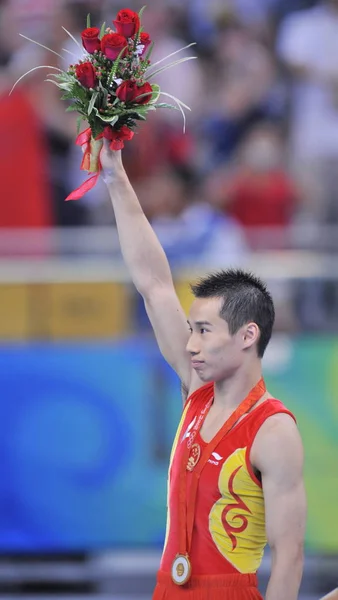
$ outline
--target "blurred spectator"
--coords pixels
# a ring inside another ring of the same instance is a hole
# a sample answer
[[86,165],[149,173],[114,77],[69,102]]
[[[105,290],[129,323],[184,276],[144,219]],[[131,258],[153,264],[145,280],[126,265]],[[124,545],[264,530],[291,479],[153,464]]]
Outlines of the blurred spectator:
[[[141,203],[146,215],[150,221],[165,251],[173,271],[180,268],[186,268],[191,272],[192,266],[198,269],[209,269],[224,268],[241,264],[247,258],[247,246],[241,229],[235,220],[223,214],[197,195],[195,191],[197,183],[194,179],[190,182],[185,180],[176,172],[172,170],[163,170],[149,178],[146,178],[135,187]],[[150,327],[149,320],[146,315],[142,298],[138,296],[136,300],[136,311],[138,327],[148,331]]]
[[209,167],[229,159],[252,125],[264,118],[270,116],[270,94],[276,82],[276,68],[273,57],[249,28],[245,27],[232,16],[219,15],[219,32],[214,50],[213,63],[210,64],[205,76],[205,87],[208,91],[208,100],[205,104],[205,115],[206,119],[203,125],[203,131],[208,140],[211,151],[209,162]]
[[223,214],[203,199],[189,195],[190,188],[171,170],[144,181],[137,190],[143,207],[161,242],[173,267],[196,264],[210,268],[225,268],[226,266],[239,264],[247,255],[247,248],[242,231],[234,219]]
[[279,55],[288,67],[292,79],[290,127],[290,159],[296,175],[305,192],[303,196],[306,202],[303,207],[303,217],[315,223],[338,222],[338,204],[337,200],[338,178],[336,165],[338,158],[338,0],[325,0],[316,7],[289,15],[284,21],[280,30],[277,44]]
[[[63,47],[67,46],[69,37],[62,29],[63,24],[76,33],[79,28],[75,16],[82,12],[80,2],[76,3],[76,10],[73,3],[53,5],[52,16],[47,10],[45,5],[37,6],[33,1],[30,15],[23,1],[15,0],[15,3],[8,3],[5,8],[5,15],[9,20],[1,21],[0,28],[5,29],[10,25],[14,40],[19,40],[20,44],[12,41],[11,51],[5,67],[6,79],[6,86],[0,107],[8,126],[15,119],[18,128],[18,119],[22,119],[20,134],[27,145],[25,149],[26,165],[36,156],[35,145],[39,146],[40,158],[37,162],[37,167],[29,169],[29,177],[21,180],[21,184],[26,181],[25,191],[15,193],[17,198],[21,198],[29,214],[29,218],[24,217],[25,211],[18,211],[15,222],[29,225],[32,220],[36,204],[44,205],[43,210],[49,215],[41,222],[56,225],[86,225],[88,221],[88,211],[85,205],[78,202],[65,203],[65,199],[71,190],[72,184],[69,157],[76,135],[76,115],[65,112],[66,105],[60,101],[61,94],[57,87],[45,81],[49,69],[37,69],[23,79],[16,88],[15,95],[6,99],[12,83],[27,71],[41,65],[49,65],[50,69],[61,66],[56,56],[34,44],[19,39],[19,30],[29,35],[31,27],[37,26],[37,31],[33,38],[38,42],[44,43],[56,52],[61,53]],[[31,118],[24,118],[24,113],[17,114],[17,108],[14,98],[20,98],[25,111],[30,110]],[[7,152],[8,162],[17,168],[18,156],[11,155]],[[82,5],[84,23],[87,5]],[[29,185],[29,178],[33,178],[36,183]],[[63,68],[71,61],[66,59]],[[20,184],[17,177],[16,189]],[[13,194],[13,184],[9,192]],[[34,124],[36,133],[32,132]],[[13,205],[18,205],[19,199]],[[8,169],[9,177],[12,172]],[[25,147],[22,141],[21,148]]]
[[147,121],[140,124],[131,144],[126,144],[124,151],[124,163],[129,176],[135,183],[139,180],[148,177],[169,165],[177,170],[184,170],[191,167],[196,151],[196,145],[194,136],[189,127],[184,134],[181,125],[180,113],[175,112],[175,116],[178,122],[169,124],[162,119],[161,115],[153,113]]
[[[210,202],[237,220],[246,230],[247,237],[252,248],[263,247],[264,243],[262,227],[285,229],[290,223],[296,206],[297,196],[295,187],[286,172],[284,164],[284,150],[281,138],[276,128],[268,125],[260,125],[253,129],[247,136],[240,147],[236,161],[232,170],[219,169],[216,174],[211,174],[207,181],[207,196]],[[276,237],[276,231],[268,239],[268,245],[274,247],[283,243],[283,239]],[[256,234],[255,228],[260,228]]]
[[[188,33],[185,27],[185,12],[178,12],[164,4],[160,6],[149,6],[143,15],[142,19],[145,30],[150,32],[155,44],[151,58],[153,64],[190,43],[197,40],[184,38]],[[201,66],[197,60],[191,60],[187,62],[179,64],[156,75],[153,80],[160,85],[161,90],[178,98],[191,108],[195,120],[204,110],[203,99],[203,84]],[[196,51],[194,46],[169,58],[159,65],[154,67],[153,72],[173,62],[189,56],[196,56]],[[181,127],[180,112],[164,110],[158,113],[157,117]],[[163,95],[159,101],[176,105],[172,99]]]
[[44,227],[52,225],[52,209],[49,184],[47,176],[46,143],[38,118],[25,93],[21,90],[16,90],[10,98],[6,89],[0,97],[0,124],[2,139],[0,155],[1,167],[1,189],[2,205],[0,215],[0,227],[14,228],[27,227]]

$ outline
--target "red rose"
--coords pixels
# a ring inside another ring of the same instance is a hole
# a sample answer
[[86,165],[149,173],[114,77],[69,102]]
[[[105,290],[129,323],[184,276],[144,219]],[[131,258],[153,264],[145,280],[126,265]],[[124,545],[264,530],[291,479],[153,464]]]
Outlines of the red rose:
[[125,56],[127,49],[128,43],[125,37],[116,33],[110,33],[112,34],[107,34],[102,37],[101,42],[101,50],[105,55],[109,59],[113,61],[117,58],[121,51],[125,48],[126,50],[121,56]]
[[149,34],[145,32],[140,33],[139,44],[141,44],[144,46],[141,56],[146,53],[146,52],[152,41]]
[[98,81],[97,79],[95,70],[91,62],[87,61],[89,62],[84,62],[76,65],[75,68],[76,76],[79,81],[84,87],[89,88],[93,88],[97,85]]
[[86,28],[81,34],[83,46],[88,53],[93,54],[96,50],[100,50],[101,46],[99,38],[100,29],[96,28]]
[[127,38],[134,36],[140,29],[140,21],[138,13],[135,12],[129,9],[123,9],[118,12],[116,19],[113,22],[114,25],[118,34],[122,35]]
[[[147,82],[140,86],[137,85],[137,83],[129,80],[125,80],[116,90],[116,95],[120,101],[127,103],[131,103],[144,104],[148,103],[152,97],[151,95],[153,91],[151,85]],[[139,98],[137,98],[143,94],[148,94]]]
[[110,126],[105,127],[103,134],[103,136],[111,142],[109,146],[111,150],[121,150],[124,146],[124,141],[133,139],[134,132],[129,129],[126,125],[123,125],[119,131],[115,130]]

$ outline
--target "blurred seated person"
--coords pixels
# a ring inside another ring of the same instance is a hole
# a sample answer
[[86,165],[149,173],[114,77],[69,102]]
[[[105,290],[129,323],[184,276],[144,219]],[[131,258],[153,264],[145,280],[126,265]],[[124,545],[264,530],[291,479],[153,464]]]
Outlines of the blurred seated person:
[[[239,265],[247,256],[247,246],[241,229],[234,219],[223,214],[205,201],[196,196],[195,188],[196,182],[185,179],[173,170],[164,170],[136,185],[137,192],[143,209],[163,247],[173,270],[185,269],[191,272],[195,268],[225,268],[230,265]],[[136,316],[138,327],[148,331],[150,327],[141,296],[137,295],[136,302]]]
[[208,150],[205,155],[205,160],[209,168],[231,159],[249,130],[257,123],[271,114],[275,86],[277,82],[277,70],[273,55],[252,30],[244,25],[223,6],[217,18],[217,25],[218,31],[215,43],[214,53],[206,71],[206,79],[205,86],[207,91],[203,95],[203,113],[200,127],[205,138]]
[[338,223],[338,204],[336,200],[336,192],[338,184],[338,172],[336,167],[338,158],[338,64],[336,59],[338,51],[338,0],[321,0],[310,8],[294,12],[286,17],[277,31],[276,51],[288,75],[289,85],[289,154],[290,166],[299,185],[303,190],[300,214],[301,219],[314,225]]
[[1,139],[1,199],[0,228],[42,227],[49,226],[52,222],[50,195],[46,177],[46,145],[36,112],[28,98],[27,90],[36,83],[35,75],[14,90],[13,94],[9,96],[10,89],[17,78],[25,72],[26,60],[23,60],[18,70],[12,69],[12,61],[20,40],[18,34],[13,10],[8,1],[0,4],[0,117]]
[[204,265],[210,268],[225,268],[229,264],[239,264],[247,255],[247,247],[242,230],[234,218],[228,216],[209,204],[206,199],[198,197],[195,190],[196,181],[187,181],[175,171],[166,170],[158,173],[138,186],[138,193],[144,210],[164,248],[172,267],[199,265]]
[[[215,173],[211,173],[206,185],[206,193],[211,203],[235,219],[245,228],[248,240],[251,246],[255,247],[264,243],[261,237],[261,232],[255,235],[254,228],[278,228],[282,230],[290,224],[298,202],[298,195],[295,186],[286,171],[283,164],[283,146],[279,135],[276,129],[268,125],[260,125],[252,130],[245,139],[239,151],[236,162],[230,170],[220,169]],[[279,242],[274,231],[273,237],[268,240],[269,245],[283,243],[283,238]]]
[[0,228],[39,227],[51,226],[52,222],[51,192],[47,176],[47,146],[43,131],[35,110],[28,99],[25,87],[18,86],[10,97],[8,88],[2,88],[0,96],[0,125],[2,138],[1,149],[1,188],[2,206],[0,216]]
[[[38,66],[45,65],[59,67],[58,58],[41,48],[27,41],[21,41],[18,32],[19,23],[12,14],[13,26],[13,34],[20,41],[19,45],[13,47],[5,65],[6,81],[1,87],[0,108],[0,119],[2,135],[2,193],[4,198],[9,197],[10,201],[3,208],[0,220],[0,227],[46,227],[52,225],[87,225],[87,210],[80,202],[64,202],[72,188],[69,173],[69,152],[76,138],[76,116],[72,113],[65,113],[66,104],[60,101],[61,94],[57,87],[45,81],[49,69],[36,69],[20,81],[9,97],[9,93],[15,81],[24,74]],[[44,24],[49,32],[48,23],[64,33],[58,20],[61,5],[55,7],[52,20]],[[58,50],[63,41],[55,38],[53,31],[50,31],[51,40],[49,44]],[[35,36],[38,40],[43,38],[44,32],[39,30]],[[0,33],[6,25],[0,23]]]

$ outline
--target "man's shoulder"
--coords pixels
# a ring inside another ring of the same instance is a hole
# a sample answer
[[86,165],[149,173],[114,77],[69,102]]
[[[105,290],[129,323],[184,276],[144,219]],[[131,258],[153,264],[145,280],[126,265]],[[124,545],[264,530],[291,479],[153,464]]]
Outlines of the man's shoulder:
[[268,414],[266,418],[262,423],[257,433],[256,438],[257,441],[264,440],[275,445],[277,443],[286,441],[288,438],[299,434],[298,429],[294,415],[279,401],[275,401],[275,412]]
[[302,463],[303,457],[303,451],[301,437],[296,423],[292,415],[288,413],[277,413],[268,417],[261,426],[257,434],[252,447],[251,457],[254,465],[262,471],[269,470],[271,466],[282,471],[289,468],[291,464]]

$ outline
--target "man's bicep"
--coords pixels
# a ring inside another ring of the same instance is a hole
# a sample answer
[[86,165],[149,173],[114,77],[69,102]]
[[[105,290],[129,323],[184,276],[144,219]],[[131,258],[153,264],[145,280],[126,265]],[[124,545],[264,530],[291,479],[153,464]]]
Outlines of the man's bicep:
[[292,485],[284,485],[268,476],[263,476],[262,479],[265,507],[266,529],[267,539],[268,543],[272,549],[288,549],[292,554],[292,548],[297,548],[301,551],[302,549],[305,531],[306,509],[306,502],[304,486],[301,474],[299,477],[293,481]]
[[303,479],[303,449],[299,433],[295,424],[287,414],[273,416],[266,424],[265,429],[259,433],[260,437],[257,441],[255,453],[254,464],[261,472],[265,506],[266,528],[268,542],[271,548],[289,548],[290,553],[293,549],[302,548],[305,530],[306,512],[306,500]]
[[152,293],[145,301],[145,307],[154,332],[160,350],[165,360],[169,363],[179,376],[184,389],[189,390],[191,381],[191,364],[189,355],[186,348],[189,337],[189,331],[187,319],[174,289],[166,289],[160,288]]

